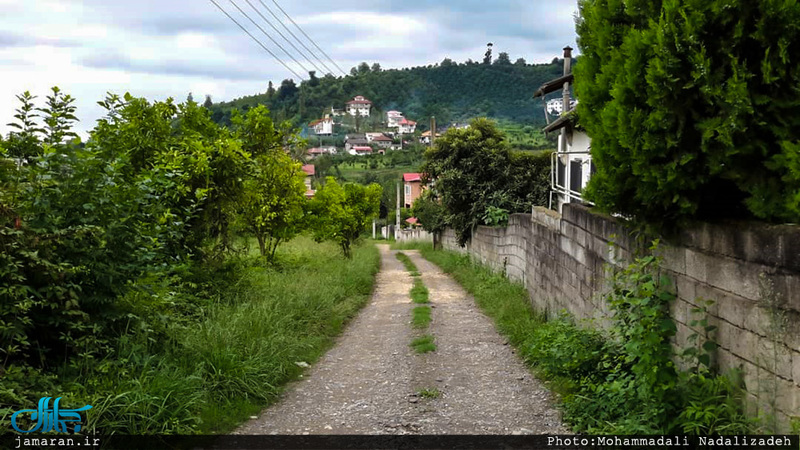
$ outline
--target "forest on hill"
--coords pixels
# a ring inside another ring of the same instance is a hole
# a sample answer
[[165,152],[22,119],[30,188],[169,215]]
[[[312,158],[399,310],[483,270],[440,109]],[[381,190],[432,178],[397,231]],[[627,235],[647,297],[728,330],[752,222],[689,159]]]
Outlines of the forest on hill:
[[356,95],[362,95],[373,102],[373,118],[380,118],[387,110],[400,110],[409,118],[419,122],[419,130],[428,129],[427,119],[433,115],[441,125],[481,116],[521,123],[540,125],[545,123],[542,100],[532,98],[534,92],[541,84],[562,74],[563,60],[557,59],[545,64],[528,64],[521,57],[512,63],[507,54],[502,53],[493,61],[457,63],[447,58],[438,64],[409,68],[383,70],[378,63],[370,66],[366,61],[352,69],[350,75],[341,77],[329,75],[320,78],[313,72],[298,86],[293,80],[285,79],[278,87],[269,82],[266,92],[225,102],[210,105],[213,121],[229,126],[232,109],[246,110],[261,104],[267,105],[277,120],[290,120],[294,125],[301,126],[321,117],[333,107],[340,109]]

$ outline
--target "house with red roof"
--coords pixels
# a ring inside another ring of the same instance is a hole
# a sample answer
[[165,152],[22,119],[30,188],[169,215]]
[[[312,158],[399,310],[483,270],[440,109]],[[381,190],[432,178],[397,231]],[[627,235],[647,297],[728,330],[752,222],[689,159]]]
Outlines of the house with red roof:
[[317,135],[333,135],[333,127],[334,123],[332,118],[328,115],[323,119],[314,121],[308,124],[310,128],[312,128]]
[[403,112],[393,110],[386,113],[387,119],[387,127],[393,128],[397,128],[399,123],[403,118]]
[[407,208],[411,207],[416,199],[420,197],[423,191],[426,187],[422,182],[422,177],[420,173],[403,173],[404,193],[404,207]]
[[304,180],[306,187],[306,197],[314,197],[315,192],[312,188],[312,182],[315,175],[315,166],[312,164],[307,164],[302,166],[302,170],[306,175]]
[[352,116],[369,116],[372,102],[364,97],[359,95],[354,97],[354,99],[346,103],[346,108],[348,113]]
[[398,123],[398,134],[414,134],[416,127],[416,122],[408,119],[404,117]]

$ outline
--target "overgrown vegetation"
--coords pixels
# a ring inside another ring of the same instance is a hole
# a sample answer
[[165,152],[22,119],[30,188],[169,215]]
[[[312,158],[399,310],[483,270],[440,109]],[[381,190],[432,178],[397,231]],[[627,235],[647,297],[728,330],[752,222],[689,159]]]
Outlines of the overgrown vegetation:
[[431,335],[427,334],[414,339],[410,345],[414,350],[416,352],[421,354],[435,351],[436,347],[434,337]]
[[576,326],[567,316],[549,321],[531,308],[527,290],[484,267],[473,264],[468,257],[445,251],[437,251],[427,244],[419,247],[425,257],[453,276],[474,297],[481,308],[494,319],[497,327],[519,351],[520,355],[560,394],[566,421],[578,432],[620,434],[672,434],[676,433],[721,434],[746,433],[754,428],[743,415],[742,390],[736,377],[714,375],[700,356],[708,351],[689,352],[691,370],[681,371],[676,368],[669,340],[675,329],[667,314],[667,306],[672,297],[659,274],[657,257],[645,257],[616,272],[608,298],[613,314],[613,325],[608,332]]
[[535,154],[510,151],[504,135],[499,131],[494,123],[486,119],[474,119],[466,129],[450,129],[440,138],[436,140],[436,145],[425,153],[425,161],[421,170],[429,180],[436,180],[428,197],[423,197],[415,203],[415,212],[419,212],[424,218],[419,221],[427,231],[437,232],[448,226],[453,228],[461,245],[465,244],[470,237],[473,227],[480,225],[506,225],[510,213],[530,211],[532,205],[547,205],[550,184],[550,153],[546,152]]
[[[72,138],[73,100],[55,87],[44,108],[36,108],[31,94],[20,94],[14,132],[0,142],[0,296],[0,416],[36,403],[40,396],[64,397],[63,407],[94,405],[89,421],[106,433],[189,433],[212,426],[242,405],[262,402],[291,371],[283,358],[312,355],[350,313],[353,305],[339,283],[359,294],[376,267],[376,256],[361,255],[362,262],[332,262],[329,252],[318,256],[332,266],[298,274],[295,260],[281,260],[279,245],[299,234],[310,221],[300,165],[283,151],[302,144],[289,124],[274,122],[267,107],[253,108],[243,116],[233,115],[231,130],[219,127],[210,119],[207,110],[190,101],[179,105],[111,94],[99,104],[107,110],[85,144]],[[332,213],[351,230],[377,212],[380,193],[368,187],[369,195],[345,186],[346,192],[356,192],[359,206],[344,210],[316,206],[314,219],[329,224]],[[294,337],[271,350],[257,340],[238,342],[249,325],[253,333],[290,332],[293,321],[309,335],[294,354]],[[309,285],[333,270],[339,278],[312,295],[279,274],[292,273]],[[236,314],[252,307],[251,318],[287,313],[287,319],[269,318],[277,328],[246,323],[247,317]],[[251,236],[258,240],[260,257],[243,256]],[[218,405],[226,413],[212,418],[208,405]],[[287,310],[276,309],[272,295],[281,296]],[[312,306],[292,300],[299,295],[318,302]],[[257,309],[271,297],[274,304],[262,313]],[[286,289],[270,283],[282,279]],[[337,271],[345,267],[352,269],[352,274]],[[254,392],[260,382],[265,393]],[[348,256],[353,241],[348,234]]]
[[577,30],[581,57],[574,73],[580,123],[591,137],[593,161],[597,168],[584,195],[606,210],[621,213],[655,225],[674,224],[682,219],[752,217],[775,222],[799,222],[800,216],[800,116],[796,113],[800,100],[796,76],[800,62],[788,56],[800,52],[800,4],[791,2],[667,1],[638,2],[634,8],[627,2],[603,0],[580,0]]

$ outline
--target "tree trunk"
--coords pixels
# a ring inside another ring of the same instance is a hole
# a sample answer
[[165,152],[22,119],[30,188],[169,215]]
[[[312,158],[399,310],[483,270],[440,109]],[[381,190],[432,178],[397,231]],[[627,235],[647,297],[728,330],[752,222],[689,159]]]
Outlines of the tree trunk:
[[261,235],[257,235],[257,239],[259,244],[260,253],[262,257],[267,255],[266,254],[266,245],[264,237]]

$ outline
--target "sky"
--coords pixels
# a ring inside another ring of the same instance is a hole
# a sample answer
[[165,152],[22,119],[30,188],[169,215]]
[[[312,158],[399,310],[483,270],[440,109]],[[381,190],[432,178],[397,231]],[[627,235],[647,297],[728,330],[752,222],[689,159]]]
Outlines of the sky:
[[[16,95],[29,90],[42,106],[53,85],[75,98],[78,132],[84,140],[104,111],[98,104],[110,92],[161,101],[171,96],[182,103],[190,92],[199,103],[209,94],[216,103],[266,91],[268,80],[278,85],[285,78],[301,81],[220,11],[210,0],[0,0],[0,134],[6,135],[18,104]],[[342,75],[331,61],[327,60],[278,9],[278,4],[333,61],[346,72],[361,62],[378,63],[385,69],[434,64],[448,58],[458,62],[482,59],[488,42],[492,42],[494,55],[506,51],[513,61],[521,57],[530,63],[552,61],[566,44],[575,47],[574,19],[577,9],[577,0],[335,0],[215,0],[218,4],[296,73],[307,78],[307,68],[323,75],[329,67],[335,75]],[[279,17],[306,46],[299,44],[270,13]],[[266,32],[298,61],[293,61],[262,32]],[[293,42],[294,48],[271,28],[267,20]],[[326,65],[315,59],[306,48],[312,50]],[[259,27],[241,14],[239,6]]]

